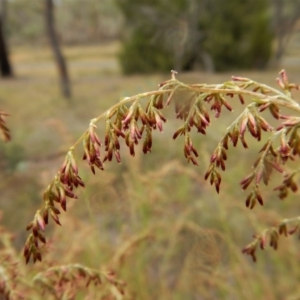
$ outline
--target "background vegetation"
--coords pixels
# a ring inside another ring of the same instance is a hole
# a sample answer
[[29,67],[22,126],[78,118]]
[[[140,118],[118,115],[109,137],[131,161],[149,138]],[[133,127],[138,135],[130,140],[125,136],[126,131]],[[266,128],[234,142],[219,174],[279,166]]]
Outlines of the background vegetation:
[[[12,133],[12,142],[0,144],[0,208],[2,212],[1,245],[1,270],[8,270],[7,264],[17,271],[17,279],[7,280],[5,272],[0,272],[0,282],[18,283],[14,290],[31,299],[41,299],[41,287],[32,280],[37,273],[46,271],[49,267],[79,263],[98,270],[115,270],[117,277],[126,282],[124,299],[300,299],[299,240],[293,237],[281,241],[277,252],[272,250],[260,252],[256,264],[241,253],[241,248],[251,240],[252,234],[272,225],[283,217],[294,217],[300,210],[296,194],[281,202],[271,189],[265,191],[266,205],[250,211],[244,207],[244,195],[237,182],[245,176],[261,145],[254,144],[248,152],[241,147],[229,152],[228,171],[219,197],[203,179],[211,153],[224,130],[239,110],[225,114],[210,127],[206,137],[198,136],[197,148],[201,153],[198,168],[187,164],[182,155],[181,142],[171,140],[171,130],[177,123],[172,112],[162,134],[156,136],[152,154],[145,156],[138,150],[134,159],[124,152],[122,164],[108,164],[105,171],[92,175],[87,167],[81,174],[89,185],[79,194],[79,200],[69,201],[69,212],[61,217],[62,228],[52,228],[47,234],[50,238],[45,251],[43,264],[25,265],[22,257],[22,250],[26,237],[25,227],[40,204],[43,191],[62,163],[66,150],[86,128],[90,119],[107,109],[122,97],[156,89],[158,83],[168,79],[169,75],[160,74],[124,76],[117,59],[124,44],[117,39],[125,34],[119,28],[126,17],[109,1],[91,1],[91,6],[82,4],[86,1],[57,1],[61,5],[57,12],[57,27],[69,67],[73,91],[72,103],[65,102],[58,89],[56,71],[43,29],[43,8],[40,1],[9,0],[6,28],[15,78],[0,80],[0,108],[12,115],[7,120]],[[300,83],[299,37],[296,24],[281,64],[286,68],[292,81]],[[215,83],[229,80],[233,71],[211,74],[196,71],[178,74],[181,81]],[[235,75],[246,76],[274,86],[278,70],[269,69],[262,71],[234,71]],[[118,299],[111,288],[102,289],[90,287],[77,295],[77,299]],[[164,52],[153,51],[154,57],[165,56]],[[162,62],[174,65],[173,57]],[[278,182],[275,176],[270,186],[276,186]],[[278,40],[272,40],[273,51]]]
[[123,43],[120,61],[125,73],[163,71],[167,71],[174,66],[176,70],[193,70],[197,65],[203,68],[220,71],[245,68],[262,68],[266,66],[271,55],[272,34],[270,21],[271,17],[268,0],[250,0],[244,1],[236,0],[225,2],[221,0],[209,1],[193,1],[189,0],[175,1],[172,5],[167,1],[154,1],[145,0],[141,1],[117,0],[119,6],[124,15],[127,30],[123,34]]

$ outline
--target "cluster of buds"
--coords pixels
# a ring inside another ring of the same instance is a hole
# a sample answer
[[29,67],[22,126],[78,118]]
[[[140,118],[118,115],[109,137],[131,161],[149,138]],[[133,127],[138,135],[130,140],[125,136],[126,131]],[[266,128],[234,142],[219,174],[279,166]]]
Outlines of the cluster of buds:
[[252,191],[251,192],[246,199],[245,204],[246,202],[246,207],[253,209],[257,202],[261,205],[263,205],[263,199],[257,185],[252,189]]
[[244,148],[248,148],[248,146],[245,140],[244,135],[242,135],[240,134],[240,130],[238,126],[238,124],[235,124],[231,130],[232,131],[228,131],[228,133],[226,133],[223,139],[225,144],[228,148],[228,139],[229,137],[234,147],[236,147],[239,140],[240,140]]
[[[124,105],[117,106],[116,108],[106,113],[106,123],[105,146],[104,157],[102,161],[100,151],[102,144],[96,132],[96,125],[97,119],[92,119],[88,129],[82,137],[84,150],[83,159],[87,161],[93,173],[95,173],[95,167],[104,170],[103,162],[107,160],[111,161],[114,154],[117,161],[121,162],[119,137],[123,138],[131,153],[134,157],[134,145],[137,144],[142,137],[144,132],[146,132],[143,147],[143,153],[151,152],[152,142],[152,129],[157,129],[162,131],[162,124],[166,119],[159,110],[164,107],[163,99],[166,92],[162,91],[161,93],[155,94],[151,96],[145,112],[139,102],[139,97],[137,97],[135,102],[128,108]],[[39,242],[46,242],[43,232],[48,222],[49,214],[57,225],[61,225],[59,218],[60,211],[54,204],[59,203],[62,209],[66,211],[67,205],[67,198],[77,198],[72,189],[80,186],[85,187],[84,183],[79,175],[77,165],[73,155],[74,146],[72,146],[66,156],[64,162],[60,170],[44,193],[44,207],[40,210],[38,210],[34,219],[27,227],[31,232],[26,242],[24,250],[24,254],[27,264],[32,256],[34,262],[42,259]]]
[[[73,265],[66,265],[58,267],[52,267],[42,273],[37,274],[34,279],[34,283],[42,289],[44,293],[49,291],[49,286],[51,286],[51,294],[57,299],[75,299],[76,295],[81,288],[88,288],[92,283],[98,289],[94,292],[98,294],[105,290],[110,291],[105,287],[114,286],[114,294],[119,296],[120,298],[124,296],[124,289],[125,283],[116,279],[115,273],[111,271],[100,271],[88,268],[79,264]],[[110,300],[113,292],[109,292],[109,295],[106,295]]]
[[5,117],[9,115],[9,114],[6,113],[0,110],[0,129],[2,133],[4,141],[9,141],[11,139],[10,132],[7,126],[6,127]]
[[[254,240],[245,247],[243,248],[242,252],[246,254],[251,256],[254,262],[256,261],[256,253],[257,247],[259,244],[260,250],[264,250],[268,240],[269,246],[277,251],[279,242],[280,235],[289,236],[287,235],[292,235],[298,232],[298,238],[300,238],[300,222],[299,217],[291,219],[286,219],[282,221],[277,225],[265,230],[259,235],[254,235]],[[294,223],[294,225],[289,227],[288,224],[290,223]]]
[[265,249],[267,241],[267,235],[271,236],[270,237],[270,239],[269,246],[276,250],[278,246],[278,243],[279,235],[276,227],[272,227],[271,229],[265,230],[259,235],[255,235],[253,236],[254,240],[252,242],[242,249],[242,252],[250,256],[255,263],[257,261],[256,254],[257,247],[259,246],[260,249],[263,250]]
[[[48,215],[50,215],[55,222],[59,225],[61,225],[58,216],[60,213],[59,209],[55,207],[55,202],[60,204],[63,210],[66,211],[66,202],[67,197],[73,199],[77,199],[77,197],[72,190],[74,186],[69,186],[65,184],[65,183],[61,181],[61,175],[59,174],[55,176],[55,177],[52,183],[48,187],[44,193],[44,199],[43,218],[46,224],[48,224]],[[81,182],[80,186],[84,186],[83,182]]]
[[[206,129],[210,123],[210,118],[208,113],[203,104],[203,103],[208,96],[205,93],[201,94],[197,94],[189,99],[185,102],[181,103],[175,102],[175,108],[176,118],[186,121],[186,127],[187,131],[190,131],[192,127],[196,127],[197,131],[203,134],[206,134]],[[193,102],[194,97],[197,99]]]
[[219,193],[221,181],[221,177],[220,173],[215,169],[220,168],[224,171],[226,168],[225,162],[227,159],[227,155],[226,150],[228,150],[228,142],[229,134],[226,134],[222,140],[218,145],[214,151],[210,159],[210,164],[204,178],[205,178],[206,181],[209,177],[210,179],[210,183],[211,185],[215,185],[216,191]]
[[289,83],[288,77],[286,72],[285,70],[281,70],[279,74],[281,76],[276,79],[277,83],[282,90],[290,92],[293,89],[299,89],[299,85],[297,85],[293,83]]
[[143,153],[146,154],[149,152],[151,152],[152,144],[152,128],[148,126],[149,127],[146,127],[145,133],[145,137],[143,143]]
[[286,174],[284,179],[281,185],[278,186],[273,190],[278,191],[279,191],[279,198],[282,199],[286,198],[288,196],[288,192],[289,188],[292,192],[296,192],[298,190],[298,186],[296,182],[294,180],[295,172],[294,172],[290,174]]
[[[133,103],[126,113],[121,121],[122,127],[118,129],[115,134],[120,135],[125,138],[125,142],[129,150],[131,155],[134,156],[135,154],[134,146],[137,145],[142,138],[144,131],[146,134],[143,144],[143,151],[146,155],[146,153],[151,152],[152,142],[152,129],[156,130],[163,131],[163,122],[166,122],[166,119],[160,111],[164,106],[163,101],[164,97],[163,93],[151,96],[145,111],[141,106],[138,99]],[[139,126],[139,120],[142,123]],[[119,117],[117,115],[116,119]]]
[[[122,121],[123,126],[123,130],[127,130],[126,134],[125,135],[125,142],[130,151],[130,155],[135,156],[134,144],[135,145],[137,145],[142,137],[143,132],[144,130],[144,126],[145,126],[149,124],[149,119],[148,115],[143,109],[137,99],[137,101],[129,108],[127,115],[125,115],[125,117]],[[139,118],[140,118],[143,125],[139,128],[138,122]]]
[[89,127],[89,128],[85,134],[85,136],[83,142],[84,150],[83,159],[88,161],[88,163],[93,173],[95,174],[95,166],[101,170],[103,170],[104,169],[103,164],[101,160],[100,154],[100,150],[101,142],[95,131],[96,127],[94,120],[91,120]]
[[214,93],[216,94],[211,94],[206,97],[205,100],[207,102],[213,102],[210,109],[215,111],[215,117],[217,118],[220,116],[221,112],[222,106],[226,107],[227,110],[232,111],[232,108],[223,95],[219,93]]
[[255,178],[255,185],[259,185],[262,180],[265,185],[268,185],[273,169],[274,169],[282,174],[284,170],[281,167],[277,161],[277,155],[272,146],[270,142],[269,142],[265,144],[261,150],[261,152],[265,151],[264,152],[256,161],[253,166],[254,170],[253,172],[243,179],[240,183],[241,187],[245,191],[250,184]]
[[214,151],[212,155],[210,160],[210,164],[204,178],[205,178],[206,181],[209,177],[210,179],[210,184],[215,186],[217,192],[218,194],[220,190],[221,180],[221,176],[219,172],[215,169],[222,167],[220,168],[224,171],[226,169],[225,162],[227,159],[226,149],[228,149],[227,141],[225,140],[226,141],[223,140]]
[[225,162],[227,159],[226,149],[228,149],[226,143],[224,147],[224,140],[222,144],[221,142],[219,145],[214,151],[211,157],[210,161],[211,165],[212,163],[216,165],[216,167],[220,168],[220,166],[223,171],[226,169]]
[[159,109],[159,110],[164,108],[164,95],[162,94],[158,94],[151,97],[153,98],[149,100],[153,102],[152,106],[158,109]]
[[191,161],[194,165],[198,165],[196,158],[197,156],[198,158],[198,153],[193,144],[189,134],[186,134],[185,137],[184,154],[188,162]]
[[282,174],[283,170],[278,163],[273,155],[277,155],[273,149],[271,142],[267,142],[263,147],[261,151],[264,151],[262,155],[257,159],[253,166],[254,170],[240,182],[240,184],[243,190],[246,190],[251,183],[254,182],[253,188],[251,192],[246,199],[246,206],[251,209],[255,206],[257,202],[261,205],[263,205],[263,200],[260,192],[258,187],[261,181],[267,186],[273,170],[274,169]]
[[33,262],[40,261],[42,261],[41,249],[40,248],[39,242],[46,243],[46,240],[42,232],[43,231],[45,230],[46,223],[43,216],[42,215],[40,210],[38,210],[35,215],[33,221],[29,223],[26,229],[32,231],[32,233],[28,236],[24,249],[23,254],[25,258],[26,262],[26,264],[29,262],[31,257],[33,258]]
[[298,132],[298,127],[294,127],[289,137],[288,144],[290,148],[292,155],[295,156],[297,155],[300,156],[300,136]]
[[191,127],[195,126],[197,129],[197,131],[205,135],[206,133],[206,129],[209,125],[210,123],[210,119],[208,113],[205,111],[202,112],[198,110],[197,109],[196,116],[190,118],[189,122],[189,126]]
[[266,246],[268,235],[269,237],[269,246],[276,250],[278,247],[279,234],[281,234],[280,230],[280,226],[276,227],[273,227],[269,229],[265,230],[259,235],[254,235],[254,239],[252,242],[242,249],[242,252],[246,254],[251,256],[253,261],[256,262],[257,258],[256,257],[256,252],[258,244],[260,248],[259,249],[264,250]]
[[[194,126],[198,130],[196,131],[206,135],[206,130],[210,123],[210,117],[203,104],[207,96],[204,92],[203,94],[197,94],[192,97],[188,101],[181,103],[175,102],[175,109],[176,117],[185,121],[184,125],[177,129],[173,135],[174,140],[180,135],[185,135],[184,154],[188,162],[192,162],[194,165],[198,165],[196,158],[198,157],[198,153],[193,144],[189,133]],[[194,96],[195,100],[193,101]]]
[[[161,107],[163,106],[157,105],[160,103],[155,103],[154,101],[153,105],[148,105],[147,109],[146,110],[148,120],[147,120],[150,127],[154,129],[158,128],[158,129],[161,133],[163,130],[163,122],[165,122],[167,121],[159,109],[163,108]],[[142,125],[147,126],[147,124],[144,124]]]
[[[75,159],[73,155],[73,149],[71,149],[67,154],[60,170],[60,182],[64,184],[71,190],[75,187],[81,186],[84,187],[84,183],[80,177],[78,173],[78,168]],[[64,188],[66,190],[65,194],[70,195],[70,191],[67,190],[69,189]],[[64,189],[62,188],[57,188],[61,190]],[[73,198],[75,197],[71,196],[69,197]]]
[[264,130],[262,131],[268,132],[273,131],[273,127],[261,116],[254,109],[251,111],[247,108],[244,113],[242,118],[241,118],[239,131],[240,135],[240,138],[245,148],[247,148],[248,147],[244,139],[245,132],[247,127],[252,136],[259,141],[261,140],[261,131]]
[[[27,265],[31,258],[32,257],[33,259],[34,264],[37,261],[42,261],[41,249],[38,243],[38,239],[31,233],[28,237],[26,241],[25,246],[23,252],[25,259]],[[29,228],[28,225],[27,228]]]
[[261,116],[257,112],[255,108],[256,104],[250,104],[244,111],[240,118],[239,118],[238,122],[234,122],[225,135],[222,140],[223,146],[227,151],[228,147],[228,139],[230,139],[234,147],[236,147],[239,140],[240,140],[244,148],[249,148],[245,140],[245,133],[247,128],[253,137],[259,141],[261,140],[261,132],[264,131],[269,132],[273,131],[273,127]]
[[[264,118],[257,114],[254,108],[250,111],[250,109],[246,108],[243,114],[240,118],[239,122],[234,123],[227,132],[211,156],[209,168],[205,176],[206,180],[211,175],[216,168],[220,168],[224,171],[226,169],[225,162],[227,158],[226,149],[227,151],[229,138],[235,148],[236,146],[239,140],[240,140],[244,148],[249,148],[245,140],[245,133],[247,128],[253,137],[259,140],[261,139],[261,131],[273,131],[273,128],[268,124]],[[246,189],[250,184],[255,177],[257,186],[261,179],[267,184],[272,170],[274,168],[281,172],[283,171],[278,164],[271,158],[267,159],[269,153],[264,153],[264,161],[258,166],[259,159],[253,166],[257,169],[253,173],[246,177],[241,183],[243,189]],[[247,198],[246,202],[249,207],[253,208],[257,200],[261,204],[263,203],[259,190],[255,188],[253,192]],[[271,145],[266,144],[261,151],[268,151],[276,157],[277,155]],[[218,184],[215,186],[219,188],[219,183],[218,176],[212,179],[214,183]]]
[[128,132],[126,133],[125,138],[125,142],[130,151],[130,155],[135,156],[135,152],[134,145],[138,145],[139,141],[142,137],[143,129],[144,131],[144,127],[143,125],[140,129],[138,126],[137,121],[134,120],[136,119],[132,119],[130,123],[130,128]]
[[215,165],[214,163],[211,163],[205,175],[205,179],[206,181],[209,177],[210,179],[210,184],[215,186],[217,193],[219,193],[220,189],[221,181],[221,177],[220,173],[216,170]]
[[[242,105],[245,104],[245,99],[243,95],[239,94],[237,95],[239,100]],[[232,93],[228,93],[225,95],[231,98],[235,97],[234,96],[234,94]],[[246,85],[241,85],[243,86],[239,86],[239,88],[243,88],[244,90],[246,87]],[[224,88],[227,88],[228,86],[228,84],[226,84],[225,83]],[[229,82],[229,87],[233,87],[232,86]],[[236,88],[236,85],[233,86]]]
[[202,104],[201,101],[197,101],[194,106],[187,120],[187,128],[189,132],[192,127],[194,127],[198,130],[196,131],[199,132],[205,135],[206,133],[206,128],[209,126],[210,122],[210,118],[208,113],[205,108]]
[[176,130],[176,131],[173,136],[174,141],[179,135],[184,135],[185,137],[184,151],[184,155],[188,162],[192,161],[191,162],[195,165],[198,165],[197,161],[198,153],[193,144],[190,136],[187,132],[186,126],[183,126]]
[[245,177],[240,183],[241,186],[243,190],[247,189],[248,187],[252,182],[255,177],[255,172],[252,172],[252,173]]
[[283,130],[280,136],[280,146],[277,152],[279,152],[278,153],[280,157],[282,162],[285,163],[289,158],[292,159],[293,159],[291,155],[291,149],[289,143],[287,139],[286,132]]
[[[271,102],[267,102],[263,104],[261,104],[259,105],[258,112],[262,112],[266,110],[268,108],[271,114],[274,118],[278,120],[279,119],[284,119],[289,118],[285,115],[282,115],[280,112],[280,110],[277,104],[273,103],[270,101]],[[279,129],[278,127],[277,130]]]
[[105,160],[111,161],[113,157],[113,153],[115,157],[117,162],[119,163],[121,162],[120,149],[120,143],[118,138],[120,137],[125,138],[125,134],[122,132],[122,128],[118,127],[123,125],[121,123],[117,124],[112,123],[110,119],[107,119],[106,122],[105,144],[105,155],[103,161],[107,161]]
[[259,244],[261,249],[264,249],[266,240],[265,233],[264,235],[258,236],[255,235],[253,241],[242,249],[242,253],[246,254],[250,256],[255,263],[257,260],[256,253],[257,247]]
[[284,163],[289,159],[294,160],[294,156],[298,155],[299,157],[300,155],[300,136],[298,132],[298,131],[300,124],[300,118],[298,117],[293,116],[289,117],[286,117],[284,122],[277,128],[277,132],[281,131],[280,138],[280,146],[277,152],[278,152],[283,163]]
[[[62,168],[64,172],[55,176],[53,182],[49,185],[44,193],[44,206],[42,210],[38,210],[35,215],[33,221],[30,222],[26,229],[31,231],[31,233],[27,239],[24,249],[24,254],[23,252],[27,264],[32,256],[34,262],[38,260],[42,261],[41,251],[39,242],[46,243],[46,240],[43,233],[44,230],[49,221],[49,214],[56,224],[61,225],[59,218],[60,210],[55,205],[55,203],[59,203],[63,210],[67,210],[67,197],[70,198],[77,199],[77,197],[72,190],[74,185],[76,188],[78,185],[85,186],[78,175],[77,171],[71,171],[72,156],[69,153]],[[69,173],[69,178],[64,176]],[[77,177],[73,177],[75,173]],[[77,184],[79,180],[80,184]]]

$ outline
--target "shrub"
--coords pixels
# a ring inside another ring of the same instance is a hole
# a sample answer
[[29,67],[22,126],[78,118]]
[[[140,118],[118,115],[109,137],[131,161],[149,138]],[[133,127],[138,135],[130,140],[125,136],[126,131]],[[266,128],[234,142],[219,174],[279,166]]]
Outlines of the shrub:
[[205,65],[205,57],[210,57],[216,71],[244,68],[262,68],[266,66],[271,54],[272,35],[270,24],[268,1],[252,0],[243,1],[239,0],[229,1],[218,0],[212,1],[191,1],[183,0],[170,3],[162,1],[151,1],[147,0],[139,1],[117,0],[118,4],[125,18],[125,33],[122,40],[122,48],[120,56],[120,62],[124,72],[128,74],[141,72],[161,71],[165,72],[174,67],[178,70],[190,70],[200,64]]

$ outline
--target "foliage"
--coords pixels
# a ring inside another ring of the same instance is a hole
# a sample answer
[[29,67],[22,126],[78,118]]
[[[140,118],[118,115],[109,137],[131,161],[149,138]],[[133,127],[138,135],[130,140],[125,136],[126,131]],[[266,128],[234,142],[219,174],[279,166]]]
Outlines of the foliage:
[[[120,15],[113,2],[108,0],[96,1],[98,0],[89,0],[89,5],[84,5],[85,1],[81,0],[63,0],[61,1],[55,1],[56,9],[56,23],[62,42],[71,44],[89,43],[97,41],[106,41],[118,37],[120,25]],[[23,44],[28,42],[41,43],[45,42],[44,1],[13,0],[8,3],[7,24],[8,37],[14,42]]]
[[152,1],[146,0],[138,1],[117,0],[120,8],[124,15],[126,32],[123,36],[122,52],[119,57],[124,73],[149,72],[153,70],[166,71],[173,67],[179,70],[191,70],[195,64],[206,64],[207,55],[212,60],[215,70],[221,71],[239,68],[261,68],[265,67],[271,55],[272,34],[270,27],[270,19],[268,13],[268,1],[253,0],[247,1],[238,0],[227,2],[221,0],[209,1],[190,1],[186,0],[174,1],[170,6],[168,1]]
[[300,5],[299,1],[292,1],[275,0],[271,1],[273,13],[273,18],[272,22],[274,30],[276,36],[276,40],[274,60],[275,64],[280,62],[280,60],[286,51],[288,43],[290,39],[293,34],[295,26],[300,18]]
[[272,46],[272,36],[269,12],[268,1],[246,1],[236,0],[225,3],[224,1],[219,0],[215,1],[211,1],[207,6],[208,13],[200,22],[202,28],[208,28],[205,32],[205,36],[203,42],[203,48],[211,55],[214,62],[216,70],[224,71],[224,70],[240,68],[240,69],[253,68],[263,69],[266,66],[271,56]]
[[[32,42],[36,41],[40,36],[44,35],[45,27],[44,29],[43,1],[35,2],[37,1],[30,1],[18,0],[9,2],[9,5],[7,13],[6,29],[8,38],[10,38],[18,42],[25,40]],[[17,11],[19,13],[13,13]]]

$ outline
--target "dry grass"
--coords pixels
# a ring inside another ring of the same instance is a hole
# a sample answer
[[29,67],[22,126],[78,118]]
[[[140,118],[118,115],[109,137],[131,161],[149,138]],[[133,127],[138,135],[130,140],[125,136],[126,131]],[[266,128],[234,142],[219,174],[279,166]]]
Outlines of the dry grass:
[[[200,167],[188,166],[182,156],[181,142],[171,140],[171,129],[177,121],[169,120],[162,135],[157,135],[153,151],[150,155],[137,154],[134,159],[124,153],[122,165],[110,164],[104,172],[98,172],[95,177],[84,167],[82,175],[89,186],[80,193],[79,200],[69,200],[69,214],[62,216],[63,227],[52,230],[51,239],[45,249],[45,263],[33,266],[23,266],[20,251],[25,238],[24,228],[41,201],[41,192],[50,181],[63,160],[62,154],[87,126],[90,119],[107,109],[121,97],[155,89],[158,83],[166,79],[169,75],[135,76],[124,78],[119,72],[114,56],[117,50],[117,45],[102,47],[81,47],[66,49],[66,55],[69,59],[74,95],[72,104],[68,105],[59,95],[55,72],[49,51],[37,49],[13,49],[13,60],[17,78],[0,82],[0,94],[1,108],[11,114],[8,120],[13,139],[11,144],[1,145],[0,160],[1,195],[0,208],[3,212],[2,225],[14,233],[14,242],[10,247],[16,251],[13,255],[18,262],[19,277],[31,287],[23,291],[30,294],[30,299],[40,299],[40,291],[34,287],[31,279],[34,274],[45,270],[51,265],[80,263],[95,269],[112,269],[127,283],[125,299],[286,299],[293,300],[300,299],[299,278],[299,241],[290,238],[282,241],[277,252],[270,250],[259,253],[259,262],[255,264],[241,254],[241,248],[250,240],[253,233],[264,228],[279,218],[295,216],[300,208],[294,196],[281,203],[273,193],[266,191],[268,198],[266,205],[250,211],[244,207],[244,196],[237,182],[249,171],[259,145],[254,145],[247,153],[240,148],[230,152],[229,168],[220,195],[216,195],[203,179],[210,153],[232,118],[229,113],[213,124],[206,137],[199,136],[197,147],[201,150]],[[179,74],[181,81],[214,83],[228,80],[232,74],[209,75],[201,73]],[[277,75],[277,70],[261,73],[238,73],[275,86],[274,79]],[[300,75],[291,69],[290,76],[295,82],[300,82]],[[84,299],[84,293],[79,293],[76,299]]]

